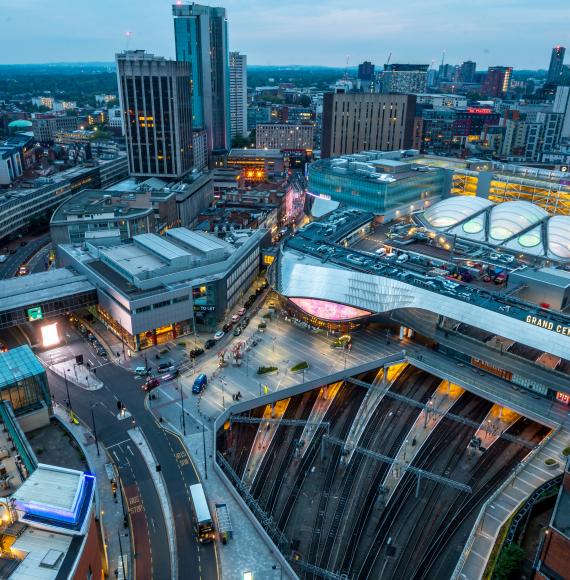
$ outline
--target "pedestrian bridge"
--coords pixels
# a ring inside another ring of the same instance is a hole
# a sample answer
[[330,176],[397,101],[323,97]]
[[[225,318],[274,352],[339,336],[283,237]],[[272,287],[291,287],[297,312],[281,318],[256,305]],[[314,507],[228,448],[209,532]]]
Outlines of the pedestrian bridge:
[[20,277],[0,280],[0,329],[4,329],[17,326],[29,322],[52,319],[97,303],[97,292],[93,285],[85,276],[79,275],[68,269],[62,268]]

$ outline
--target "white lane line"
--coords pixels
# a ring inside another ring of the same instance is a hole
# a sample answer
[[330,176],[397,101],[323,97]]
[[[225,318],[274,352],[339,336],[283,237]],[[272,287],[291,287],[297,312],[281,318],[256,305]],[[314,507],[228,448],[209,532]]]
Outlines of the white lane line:
[[[121,441],[111,445],[107,446],[107,449],[110,449],[114,447],[119,446],[125,443],[127,443],[131,441],[131,439],[128,439]],[[113,450],[113,454],[115,454],[115,453]]]

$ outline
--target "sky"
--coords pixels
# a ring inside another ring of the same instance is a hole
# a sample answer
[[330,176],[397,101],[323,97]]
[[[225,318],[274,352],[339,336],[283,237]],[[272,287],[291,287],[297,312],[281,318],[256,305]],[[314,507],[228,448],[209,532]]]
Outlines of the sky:
[[[345,67],[348,56],[351,67],[367,59],[381,66],[392,52],[392,63],[439,63],[445,50],[445,62],[456,64],[468,59],[476,61],[479,69],[494,65],[507,65],[519,69],[547,68],[552,47],[557,44],[569,47],[568,63],[570,59],[570,2],[566,0],[427,0],[221,0],[214,5],[226,7],[229,23],[230,49],[247,54],[249,65],[282,65],[295,64]],[[101,61],[113,61],[115,52],[138,48],[170,58],[175,53],[170,0],[159,0],[0,0],[0,64]],[[130,40],[124,35],[128,31],[132,33]]]

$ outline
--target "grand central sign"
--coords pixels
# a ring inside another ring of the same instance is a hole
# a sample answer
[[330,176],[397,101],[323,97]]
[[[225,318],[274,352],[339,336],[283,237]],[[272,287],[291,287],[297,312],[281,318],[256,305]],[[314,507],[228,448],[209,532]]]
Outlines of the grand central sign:
[[528,323],[541,328],[558,333],[563,335],[570,336],[570,326],[553,322],[536,316],[528,315],[525,320]]

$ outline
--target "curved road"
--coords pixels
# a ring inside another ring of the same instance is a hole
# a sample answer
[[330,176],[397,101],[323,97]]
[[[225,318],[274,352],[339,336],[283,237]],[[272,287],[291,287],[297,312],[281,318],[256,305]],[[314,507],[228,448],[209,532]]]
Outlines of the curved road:
[[[133,373],[113,364],[108,363],[96,367],[97,376],[106,386],[96,391],[88,391],[69,382],[71,404],[74,411],[87,425],[91,427],[91,403],[94,411],[98,438],[109,450],[119,467],[124,488],[136,497],[137,488],[126,489],[132,485],[137,486],[142,507],[130,511],[146,514],[145,520],[135,534],[149,539],[145,549],[139,541],[140,550],[135,562],[151,560],[152,576],[144,576],[142,565],[137,568],[137,578],[171,579],[169,553],[165,521],[156,490],[142,456],[130,439],[127,432],[133,425],[131,418],[120,421],[116,418],[118,399],[122,402],[135,419],[136,424],[143,433],[161,470],[166,485],[174,520],[179,578],[193,578],[207,580],[216,580],[219,576],[214,543],[202,545],[198,542],[193,518],[189,487],[200,480],[180,439],[161,427],[145,407],[144,393],[141,388],[142,381],[134,377]],[[101,361],[75,330],[66,324],[68,357],[84,353],[84,360]],[[64,404],[67,397],[63,379],[50,372],[50,387],[57,402]]]

